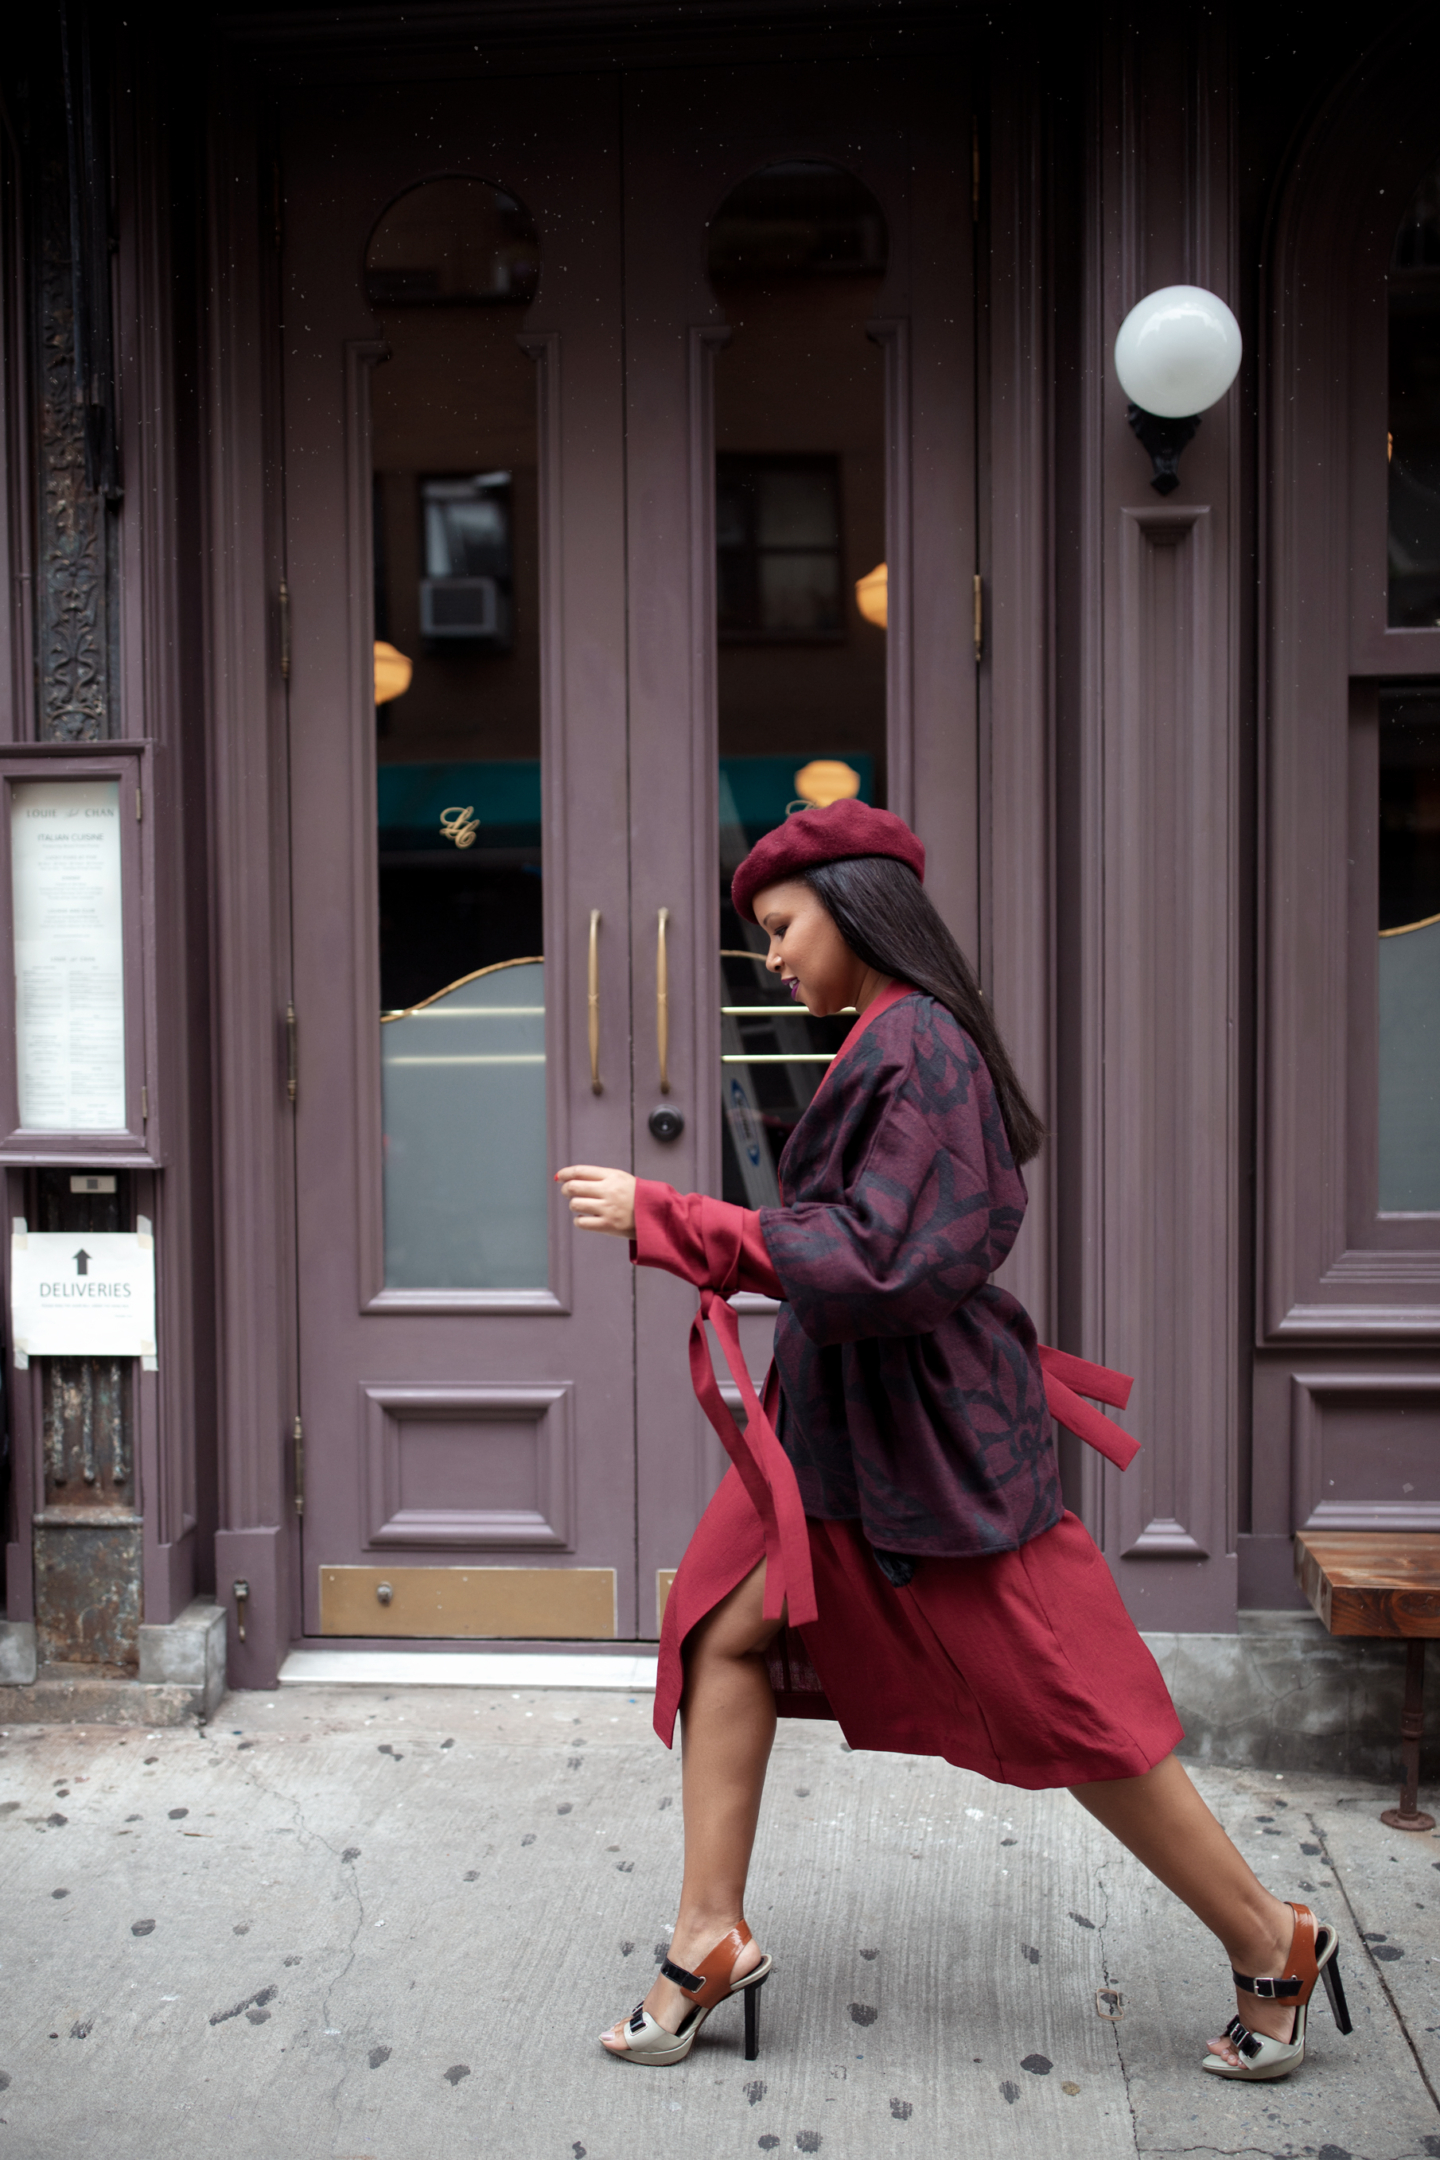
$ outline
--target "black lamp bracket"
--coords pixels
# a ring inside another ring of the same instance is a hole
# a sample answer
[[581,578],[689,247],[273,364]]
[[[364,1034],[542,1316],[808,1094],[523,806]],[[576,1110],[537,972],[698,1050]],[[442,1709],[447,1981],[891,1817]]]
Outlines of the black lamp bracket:
[[1157,493],[1167,496],[1179,486],[1178,460],[1182,452],[1194,436],[1200,423],[1200,415],[1171,418],[1154,415],[1132,402],[1127,405],[1127,419],[1132,430],[1142,445],[1151,456],[1153,464],[1152,486]]

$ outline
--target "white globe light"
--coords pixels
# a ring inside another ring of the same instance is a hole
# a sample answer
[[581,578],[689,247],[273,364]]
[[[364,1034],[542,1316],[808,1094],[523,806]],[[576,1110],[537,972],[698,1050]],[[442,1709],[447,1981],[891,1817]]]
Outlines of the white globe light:
[[1199,415],[1226,393],[1238,372],[1243,349],[1240,328],[1229,307],[1213,293],[1193,285],[1175,285],[1150,293],[1127,314],[1117,336],[1114,353],[1117,376],[1128,398],[1144,411],[1167,419]]

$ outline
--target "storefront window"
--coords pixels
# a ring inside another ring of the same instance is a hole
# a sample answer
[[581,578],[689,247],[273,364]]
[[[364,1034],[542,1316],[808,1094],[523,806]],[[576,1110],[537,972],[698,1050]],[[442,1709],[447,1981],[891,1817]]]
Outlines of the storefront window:
[[849,1027],[845,1019],[814,1020],[795,1008],[761,964],[766,938],[730,906],[729,882],[742,855],[793,809],[848,797],[884,803],[886,706],[883,359],[867,332],[886,265],[886,225],[878,204],[860,180],[836,165],[796,161],[761,169],[731,192],[709,227],[709,273],[734,335],[715,361],[719,774],[723,1004],[721,1085],[725,1197],[752,1207],[777,1204],[779,1153]]
[[1393,627],[1433,627],[1440,624],[1440,169],[1438,165],[1422,183],[1396,236],[1389,278],[1389,624]]
[[536,395],[533,368],[517,342],[522,312],[538,288],[540,257],[532,220],[514,196],[480,178],[447,177],[410,190],[380,221],[367,252],[367,292],[390,352],[373,379],[377,823],[386,1286],[408,1288],[532,1288],[547,1282]]
[[1379,881],[1379,1202],[1383,1212],[1440,1212],[1440,687],[1396,687],[1380,693]]

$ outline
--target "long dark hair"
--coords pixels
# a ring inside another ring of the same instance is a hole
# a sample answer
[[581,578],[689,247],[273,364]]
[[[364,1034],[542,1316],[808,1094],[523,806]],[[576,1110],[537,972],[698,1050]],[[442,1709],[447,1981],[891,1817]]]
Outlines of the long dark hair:
[[1037,1156],[1047,1131],[1026,1096],[974,974],[913,870],[889,857],[869,856],[832,861],[801,872],[800,879],[818,895],[850,949],[868,966],[928,993],[947,1009],[974,1042],[990,1072],[1015,1164],[1022,1165]]

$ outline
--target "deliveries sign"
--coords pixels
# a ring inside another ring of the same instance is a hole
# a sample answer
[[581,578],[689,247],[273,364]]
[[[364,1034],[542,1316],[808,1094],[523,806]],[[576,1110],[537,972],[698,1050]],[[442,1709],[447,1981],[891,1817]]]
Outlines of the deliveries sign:
[[12,1344],[17,1366],[26,1366],[31,1355],[137,1356],[153,1370],[156,1358],[154,1252],[150,1223],[143,1216],[135,1233],[34,1233],[20,1217],[13,1224],[11,1276]]

